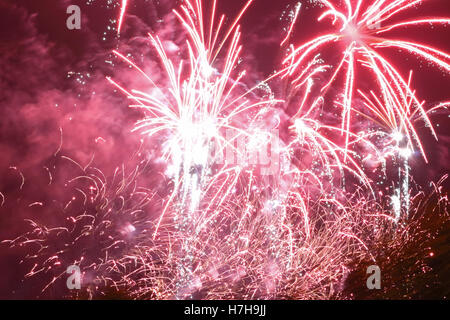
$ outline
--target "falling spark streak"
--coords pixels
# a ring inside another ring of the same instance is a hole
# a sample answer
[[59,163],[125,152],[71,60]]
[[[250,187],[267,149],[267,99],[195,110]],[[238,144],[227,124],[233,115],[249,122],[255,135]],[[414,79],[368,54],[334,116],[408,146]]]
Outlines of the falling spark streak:
[[128,1],[129,0],[122,0],[121,8],[120,13],[120,15],[118,21],[117,33],[120,34],[120,33],[122,26],[123,22],[127,7]]
[[400,23],[392,25],[388,27],[383,28],[375,33],[378,34],[386,32],[396,28],[408,26],[412,25],[415,26],[422,24],[442,24],[440,25],[450,24],[450,19],[439,19],[434,18],[430,19],[426,19],[414,20]]
[[301,8],[302,4],[300,1],[295,7],[290,25],[285,38],[284,39],[281,43],[280,46],[282,46],[288,41],[291,36],[294,26],[297,21],[298,16]]

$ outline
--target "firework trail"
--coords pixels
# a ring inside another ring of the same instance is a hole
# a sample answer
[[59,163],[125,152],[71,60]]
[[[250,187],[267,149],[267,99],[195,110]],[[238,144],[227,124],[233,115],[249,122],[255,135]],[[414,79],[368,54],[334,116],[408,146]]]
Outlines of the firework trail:
[[128,0],[122,0],[121,7],[120,15],[118,20],[117,33],[120,34],[123,22],[124,16],[125,15],[128,3]]
[[[82,269],[85,288],[77,297],[97,298],[107,294],[112,288],[134,298],[157,299],[264,299],[275,298],[322,299],[338,296],[355,261],[376,260],[372,248],[408,223],[400,212],[420,207],[415,200],[421,197],[411,191],[408,159],[416,146],[426,156],[413,123],[424,120],[434,133],[428,112],[448,106],[446,101],[427,112],[411,87],[412,71],[406,80],[380,50],[387,47],[402,47],[448,71],[448,55],[424,45],[384,38],[390,30],[428,23],[448,23],[447,19],[418,19],[384,26],[392,16],[422,1],[373,1],[369,4],[347,0],[339,6],[332,1],[320,1],[325,9],[319,20],[331,19],[334,31],[297,46],[289,44],[303,7],[300,3],[293,7],[285,35],[279,43],[286,56],[279,70],[255,86],[247,84],[245,65],[241,63],[241,36],[239,22],[252,2],[248,0],[236,18],[227,24],[225,16],[217,16],[215,0],[206,8],[200,0],[186,1],[174,12],[186,41],[183,49],[171,50],[159,35],[149,34],[148,39],[159,63],[158,80],[131,59],[129,52],[114,51],[114,55],[148,83],[148,91],[133,89],[119,79],[107,77],[110,83],[132,101],[130,107],[143,111],[143,118],[136,123],[133,131],[141,133],[154,153],[128,174],[125,168],[119,169],[109,178],[97,168],[80,165],[65,156],[82,171],[69,181],[76,196],[63,205],[63,219],[57,227],[49,228],[31,220],[31,232],[5,242],[13,247],[28,246],[37,248],[25,258],[35,263],[27,277],[44,274],[51,277],[43,293],[63,279],[67,265],[78,265]],[[385,200],[386,191],[379,180],[391,178],[386,169],[389,156],[396,158],[394,169],[402,183],[392,198],[393,206]],[[333,102],[343,110],[335,124],[327,120],[331,113],[327,99],[331,85],[343,89]],[[356,73],[357,68],[366,70],[378,85],[368,93]],[[156,171],[165,192],[147,184],[143,177],[151,170]],[[249,158],[269,145],[276,160],[269,156],[269,164]],[[289,92],[280,99],[275,98],[272,87],[288,82]],[[326,52],[337,45],[341,50],[340,62],[326,59]],[[129,2],[123,0],[117,28],[120,33]],[[296,111],[290,117],[286,110],[291,103]],[[439,190],[439,205],[447,202]],[[282,128],[286,129],[286,137],[275,134]],[[164,164],[162,169],[156,169],[155,163]]]

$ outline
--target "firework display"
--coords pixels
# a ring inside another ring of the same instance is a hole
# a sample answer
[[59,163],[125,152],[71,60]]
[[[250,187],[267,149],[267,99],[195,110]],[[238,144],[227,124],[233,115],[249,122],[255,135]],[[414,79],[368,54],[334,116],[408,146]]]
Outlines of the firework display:
[[[274,45],[279,58],[269,75],[261,76],[246,60],[248,53],[242,23],[256,0],[244,1],[237,12],[227,15],[220,13],[221,1],[183,0],[162,17],[166,28],[149,26],[144,35],[129,37],[129,25],[140,25],[130,12],[137,0],[112,1],[118,15],[109,25],[117,42],[105,60],[115,72],[98,72],[106,88],[95,100],[110,95],[129,106],[130,115],[108,123],[134,142],[120,152],[121,165],[111,170],[103,168],[94,156],[86,161],[66,149],[68,135],[59,127],[58,146],[45,161],[46,183],[35,183],[16,166],[9,164],[8,175],[20,180],[20,188],[0,189],[0,210],[23,205],[25,183],[51,194],[44,200],[25,203],[26,210],[40,209],[49,219],[28,214],[19,222],[23,227],[11,237],[0,236],[1,246],[10,252],[18,252],[24,269],[23,282],[40,286],[35,298],[99,299],[113,297],[139,299],[334,299],[357,298],[355,286],[365,286],[366,266],[375,265],[391,275],[386,281],[394,287],[395,261],[403,264],[410,280],[397,293],[423,297],[413,288],[414,278],[439,286],[442,279],[434,275],[426,260],[434,255],[430,243],[448,229],[447,175],[422,185],[415,180],[414,164],[428,165],[433,160],[424,141],[438,141],[441,133],[434,122],[434,114],[447,116],[448,96],[427,104],[414,83],[426,70],[435,69],[444,80],[450,70],[450,56],[442,49],[397,32],[415,28],[448,28],[450,18],[417,16],[415,9],[428,0],[324,0],[293,2],[288,5]],[[306,33],[301,41],[303,13],[311,7],[317,32]],[[81,271],[80,288],[67,290],[68,266]],[[389,288],[377,292],[377,298],[397,298]],[[405,69],[397,56],[414,61]],[[94,132],[96,145],[108,140]],[[81,93],[79,101],[94,99]],[[79,84],[90,80],[77,76]],[[419,60],[426,68],[415,67]],[[119,157],[114,151],[108,157]],[[444,240],[443,251],[449,251]]]

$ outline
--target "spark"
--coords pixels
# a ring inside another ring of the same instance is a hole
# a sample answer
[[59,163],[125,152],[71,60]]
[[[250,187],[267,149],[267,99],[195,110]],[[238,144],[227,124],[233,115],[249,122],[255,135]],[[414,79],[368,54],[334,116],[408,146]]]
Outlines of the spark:
[[294,10],[291,14],[292,18],[291,17],[291,22],[288,30],[286,36],[281,43],[280,46],[282,46],[288,41],[291,36],[294,26],[297,21],[298,16],[300,12],[301,7],[302,5],[300,1],[299,3],[297,3]]
[[120,34],[120,33],[122,26],[125,14],[127,9],[128,1],[129,0],[122,0],[120,12],[120,15],[118,21],[117,33]]

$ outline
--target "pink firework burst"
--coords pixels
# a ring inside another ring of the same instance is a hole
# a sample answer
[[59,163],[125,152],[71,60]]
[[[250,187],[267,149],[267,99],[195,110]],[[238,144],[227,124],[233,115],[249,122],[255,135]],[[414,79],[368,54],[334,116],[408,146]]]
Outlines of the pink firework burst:
[[[335,63],[334,59],[325,59],[329,66],[326,72],[328,78],[320,90],[323,95],[337,82],[342,81],[337,86],[342,88],[334,103],[342,108],[341,130],[345,129],[346,145],[348,147],[352,125],[352,114],[355,112],[375,118],[385,124],[391,129],[393,134],[404,134],[408,141],[408,147],[411,151],[417,145],[426,161],[426,156],[418,134],[413,125],[412,116],[417,115],[425,122],[436,138],[435,132],[424,108],[424,102],[420,101],[411,87],[411,72],[409,78],[404,77],[390,57],[386,48],[400,49],[423,59],[446,72],[450,71],[449,54],[418,42],[407,41],[389,37],[391,30],[423,25],[445,25],[450,22],[449,18],[424,18],[412,19],[402,22],[391,22],[398,14],[424,2],[420,0],[398,0],[394,1],[376,0],[370,1],[354,0],[336,1],[318,0],[323,7],[323,13],[317,18],[319,22],[331,24],[332,30],[294,48],[283,62],[287,65],[283,77],[291,79],[293,83],[299,83],[303,77],[304,70],[317,58],[337,48],[339,60]],[[376,85],[369,93],[365,92],[364,83],[368,80],[358,75],[367,71]],[[362,108],[358,104],[356,99],[357,93],[364,101]]]
[[[132,298],[167,299],[264,299],[275,298],[320,299],[335,297],[341,292],[353,262],[368,260],[372,263],[384,252],[380,244],[403,246],[406,240],[397,240],[396,236],[409,237],[408,217],[417,217],[416,212],[430,206],[421,193],[412,192],[408,160],[414,147],[418,147],[426,159],[419,135],[414,126],[416,120],[424,120],[434,134],[428,112],[449,106],[449,102],[442,102],[427,112],[412,87],[412,71],[405,78],[384,49],[397,48],[408,51],[448,72],[448,54],[422,44],[391,39],[387,36],[392,30],[430,23],[447,24],[449,19],[435,18],[389,23],[396,14],[410,9],[422,1],[350,1],[318,1],[325,8],[317,20],[330,23],[333,30],[296,47],[291,45],[280,69],[255,86],[246,76],[251,69],[240,56],[243,48],[240,20],[253,0],[247,0],[235,19],[229,20],[217,14],[217,1],[186,0],[169,15],[178,21],[170,31],[182,40],[172,42],[165,32],[154,31],[147,38],[152,69],[145,66],[148,57],[135,58],[132,47],[112,51],[121,65],[132,67],[132,79],[143,80],[144,89],[131,88],[130,79],[118,72],[107,80],[131,101],[131,106],[142,112],[133,129],[143,135],[142,145],[134,157],[131,172],[122,167],[111,175],[89,164],[85,166],[66,156],[60,157],[77,168],[76,175],[64,183],[71,196],[61,206],[52,228],[30,219],[30,232],[3,242],[14,248],[25,246],[32,248],[26,258],[34,262],[27,276],[49,278],[41,294],[63,282],[67,265],[76,265],[82,270],[84,290],[74,296],[93,298],[107,294],[110,289],[123,291]],[[245,153],[256,153],[274,142],[271,152],[278,158],[273,172],[263,174],[261,169],[266,163],[249,163]],[[301,17],[302,4],[292,7],[286,32],[275,45],[285,50]],[[122,0],[117,28],[120,35],[130,1]],[[439,206],[448,206],[447,199],[441,189],[444,179],[434,186]],[[272,89],[284,81],[293,89],[279,99]],[[376,85],[370,90],[361,74],[369,75]],[[339,112],[337,116],[327,98],[332,95]],[[339,47],[337,59],[328,58],[328,52]],[[292,103],[296,109],[292,115],[287,111]],[[44,206],[39,202],[32,202],[29,207]],[[0,192],[0,207],[6,197]]]

